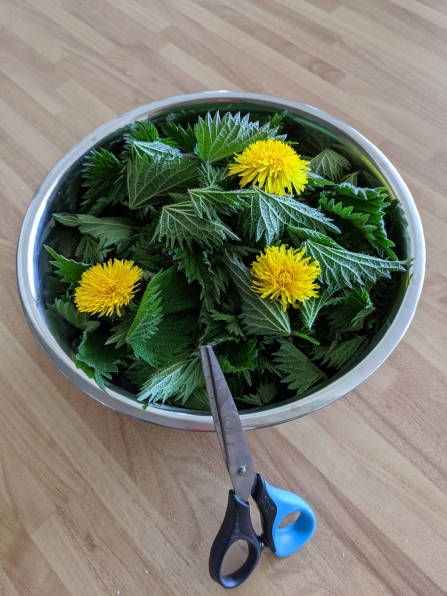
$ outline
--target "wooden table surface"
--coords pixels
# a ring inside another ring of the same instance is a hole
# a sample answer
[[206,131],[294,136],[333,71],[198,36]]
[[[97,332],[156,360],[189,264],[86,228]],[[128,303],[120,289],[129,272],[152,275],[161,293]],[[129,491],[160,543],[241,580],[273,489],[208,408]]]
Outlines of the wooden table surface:
[[447,250],[447,4],[441,0],[51,0],[0,1],[0,251],[1,300],[0,319],[0,592],[1,596],[191,595],[225,593],[208,575],[208,552],[224,513],[229,482],[215,435],[186,433],[145,424],[105,408],[78,390],[54,367],[34,340],[22,313],[15,280],[16,243],[24,213],[42,179],[68,149],[96,127],[134,107],[173,95],[223,88],[268,93],[314,105],[352,125],[378,146],[394,163],[411,189],[425,228],[428,257],[426,281],[418,311],[404,339],[383,366],[356,390],[331,406],[305,418],[247,434],[257,465],[271,483],[297,492],[313,506],[319,523],[314,537],[299,553],[282,560],[266,552],[254,575],[237,594],[322,596],[447,595],[447,408],[446,391],[447,285],[445,265]]

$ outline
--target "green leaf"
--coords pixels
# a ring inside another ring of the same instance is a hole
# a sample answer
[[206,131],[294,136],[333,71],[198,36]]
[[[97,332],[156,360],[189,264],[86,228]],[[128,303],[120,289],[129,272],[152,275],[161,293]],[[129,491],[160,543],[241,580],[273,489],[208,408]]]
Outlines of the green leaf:
[[130,141],[131,142],[135,140],[137,141],[152,142],[160,140],[159,133],[156,127],[152,122],[144,121],[134,123],[133,127],[125,136],[126,141]]
[[164,133],[175,141],[182,151],[189,153],[193,152],[196,145],[196,139],[194,130],[189,122],[186,129],[186,130],[180,125],[168,119],[161,127]]
[[306,186],[306,190],[313,190],[321,188],[325,186],[333,186],[334,182],[330,181],[315,173],[311,171],[306,173],[307,174],[308,182]]
[[197,141],[196,153],[203,161],[214,162],[242,151],[250,144],[256,141],[274,137],[278,131],[278,127],[273,127],[269,122],[260,127],[259,122],[249,122],[249,115],[242,117],[239,112],[234,116],[227,111],[222,119],[218,110],[213,118],[208,111],[204,119],[200,116],[194,128]]
[[320,294],[318,298],[310,298],[301,304],[298,312],[306,328],[310,330],[313,326],[319,312],[324,306],[326,306],[331,296],[334,292],[336,288],[329,286],[322,291],[320,290]]
[[191,285],[195,280],[201,285],[201,293],[200,297],[203,301],[206,308],[212,310],[215,302],[220,302],[221,293],[225,292],[229,280],[228,271],[222,264],[218,263],[212,264],[210,260],[207,252],[196,247],[180,249],[178,248],[172,250],[170,254],[174,257],[177,267],[184,271],[188,281]]
[[266,371],[274,375],[280,376],[280,374],[273,364],[270,357],[261,351],[258,351],[257,358],[256,362],[257,370],[262,376]]
[[343,296],[332,299],[328,302],[332,307],[328,314],[328,318],[333,328],[334,332],[343,332],[357,330],[362,328],[365,317],[369,315],[374,309],[372,302],[368,293],[364,287],[360,287],[344,292]]
[[78,349],[76,357],[76,365],[85,370],[84,364],[94,370],[94,378],[101,389],[105,390],[105,380],[111,380],[112,374],[118,372],[118,364],[123,362],[122,358],[123,354],[111,347],[104,345],[107,339],[107,335],[98,333],[90,333],[84,332],[84,338]]
[[246,208],[249,206],[247,199],[253,194],[249,191],[224,191],[218,188],[205,188],[201,189],[197,188],[188,190],[189,198],[197,214],[201,218],[205,218],[211,220],[216,219],[218,213],[226,215],[230,215]]
[[99,240],[98,249],[99,251],[115,245],[117,251],[119,252],[126,248],[132,237],[136,232],[135,224],[123,218],[115,217],[110,217],[98,218],[91,215],[83,214],[54,214],[54,218],[61,223],[67,226],[78,227],[82,234],[87,234]]
[[202,246],[206,246],[210,248],[217,247],[223,244],[225,239],[240,240],[230,229],[217,218],[210,220],[202,219],[198,216],[194,206],[188,201],[184,201],[186,202],[163,206],[153,240],[159,242],[163,240],[168,248],[173,248],[177,245],[183,248],[185,242],[191,248],[193,240]]
[[133,141],[132,148],[140,157],[144,154],[148,155],[150,159],[162,157],[174,158],[178,160],[184,157],[183,153],[177,148],[160,141],[149,142],[143,141]]
[[209,312],[209,317],[215,321],[219,321],[223,322],[225,327],[227,331],[235,337],[246,338],[240,326],[239,320],[235,315],[231,314],[220,313],[213,310]]
[[381,277],[391,278],[390,273],[396,271],[406,271],[406,263],[401,261],[391,261],[382,259],[359,253],[350,252],[341,248],[336,248],[317,243],[309,240],[303,243],[306,249],[306,253],[319,262],[322,273],[320,277],[322,281],[328,285],[332,285],[337,288],[352,287],[355,285],[363,285],[368,281],[375,282]]
[[186,277],[182,272],[178,272],[174,266],[163,272],[159,276],[161,296],[162,315],[200,308],[200,302],[198,288],[195,286],[190,286],[187,281]]
[[247,335],[271,335],[276,336],[289,335],[291,332],[289,319],[287,313],[283,311],[278,302],[261,298],[251,290],[252,281],[251,274],[243,264],[239,262],[228,261],[228,265],[233,281],[237,287],[242,300],[242,318],[244,325],[244,330]]
[[84,233],[76,249],[75,256],[87,264],[92,265],[103,262],[111,248],[99,249],[99,241]]
[[161,281],[162,272],[160,272],[151,279],[143,296],[137,313],[128,333],[126,340],[132,347],[136,356],[145,360],[145,356],[150,338],[155,334],[162,319],[161,296]]
[[83,331],[93,331],[100,326],[100,321],[91,321],[88,313],[81,313],[70,300],[70,299],[65,296],[59,299],[56,299],[54,304],[57,311],[65,320],[75,327]]
[[267,383],[260,383],[258,390],[256,394],[250,394],[235,398],[239,401],[259,407],[266,405],[272,401],[276,396],[278,392],[276,383],[265,382]]
[[52,248],[57,251],[59,255],[69,259],[76,255],[76,251],[79,240],[79,233],[75,230],[64,230],[52,243]]
[[64,207],[70,211],[74,211],[78,205],[79,195],[83,179],[82,171],[79,171],[74,174],[69,182],[65,195],[65,200]]
[[128,311],[119,319],[119,322],[110,329],[110,333],[113,333],[108,338],[104,345],[116,344],[115,347],[117,349],[125,345],[126,345],[126,339],[131,327],[135,317],[135,313]]
[[210,188],[217,189],[221,186],[222,182],[226,183],[229,181],[228,176],[228,167],[218,167],[214,166],[207,162],[201,164],[199,171],[199,182],[201,187],[206,188]]
[[197,293],[194,289],[189,287],[182,274],[178,273],[173,267],[166,271],[161,271],[154,276],[149,283],[135,318],[127,336],[127,340],[133,348],[136,356],[156,367],[164,364],[189,345],[191,339],[190,335],[197,322],[197,315],[186,315],[183,311],[199,306]]
[[342,183],[348,183],[354,186],[357,186],[358,182],[358,177],[360,172],[356,171],[356,172],[351,173],[346,176],[344,176],[341,180]]
[[91,266],[68,259],[56,253],[51,247],[44,245],[44,248],[52,255],[55,260],[50,262],[56,269],[56,273],[61,277],[61,281],[71,284],[70,287],[72,289],[76,288],[79,284],[82,274]]
[[285,226],[291,225],[304,227],[324,232],[327,228],[338,234],[340,230],[319,211],[289,196],[281,196],[270,194],[254,186],[253,191],[247,191],[252,195],[250,209],[242,215],[242,225],[244,232],[257,241],[264,237],[267,246],[282,236]]
[[127,179],[129,202],[130,209],[136,209],[161,202],[160,198],[173,188],[191,186],[197,179],[198,162],[186,157],[178,160],[168,155],[156,157],[151,160],[148,155],[144,154],[128,161],[127,170]]
[[170,363],[153,373],[142,387],[138,397],[138,401],[148,400],[148,403],[164,403],[168,398],[175,397],[185,403],[189,396],[198,388],[204,384],[202,369],[200,359],[194,358],[193,360],[187,359],[180,359]]
[[365,188],[358,188],[347,182],[344,182],[327,191],[323,191],[320,196],[319,204],[323,210],[333,213],[344,219],[348,220],[355,226],[361,230],[370,244],[382,255],[386,254],[397,261],[395,253],[389,248],[395,245],[387,236],[384,220],[386,208],[391,204],[387,201],[388,195],[385,187],[381,187],[373,189]]
[[338,153],[328,148],[326,148],[309,162],[309,166],[313,172],[326,178],[328,178],[333,181],[337,181],[342,175],[344,169],[350,169],[350,162],[344,157]]
[[306,228],[301,228],[292,226],[288,226],[287,229],[289,236],[292,241],[293,245],[298,248],[300,247],[303,241],[307,240],[311,240],[316,242],[320,244],[331,246],[342,249],[342,247],[336,243],[333,239],[326,235],[320,232]]
[[128,356],[128,360],[131,360],[131,364],[127,366],[124,372],[124,376],[133,384],[138,388],[142,386],[154,372],[154,368],[143,360],[138,360],[133,356]]
[[288,341],[280,340],[281,345],[279,351],[274,354],[276,367],[284,376],[281,380],[282,383],[287,383],[289,390],[297,390],[297,395],[303,393],[310,387],[325,377],[325,374],[317,367],[299,350],[294,345]]
[[83,186],[89,188],[82,199],[83,210],[88,210],[93,207],[98,200],[108,196],[113,190],[122,175],[123,169],[123,164],[111,153],[104,148],[99,150],[93,150],[89,156],[85,159],[82,170],[84,179]]
[[355,357],[360,351],[366,338],[364,337],[359,337],[355,336],[354,338],[338,344],[335,343],[324,351],[324,346],[318,349],[319,350],[319,354],[324,353],[324,357],[322,359],[321,364],[326,364],[330,367],[339,369]]
[[181,313],[165,314],[159,323],[156,331],[144,344],[144,351],[139,351],[138,356],[142,358],[151,365],[157,368],[165,365],[171,361],[191,344],[192,339],[191,334],[197,323],[198,316],[196,315]]
[[199,387],[193,391],[184,403],[190,410],[205,411],[210,411],[208,396],[205,388]]
[[215,347],[215,352],[223,372],[226,373],[236,373],[256,369],[256,365],[255,361],[257,356],[257,341],[253,339],[252,340],[237,342],[232,341],[219,344]]

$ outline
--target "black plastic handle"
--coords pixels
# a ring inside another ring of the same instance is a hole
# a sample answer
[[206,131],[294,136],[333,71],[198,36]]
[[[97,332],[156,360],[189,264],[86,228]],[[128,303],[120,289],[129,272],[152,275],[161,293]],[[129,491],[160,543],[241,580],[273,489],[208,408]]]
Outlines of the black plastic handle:
[[[264,544],[260,540],[253,529],[250,517],[250,510],[249,503],[242,500],[230,489],[225,518],[211,548],[209,563],[209,570],[211,578],[225,588],[233,588],[239,586],[247,579],[258,564]],[[222,569],[225,558],[231,546],[238,540],[248,542],[248,557],[239,569],[228,575],[223,574]]]

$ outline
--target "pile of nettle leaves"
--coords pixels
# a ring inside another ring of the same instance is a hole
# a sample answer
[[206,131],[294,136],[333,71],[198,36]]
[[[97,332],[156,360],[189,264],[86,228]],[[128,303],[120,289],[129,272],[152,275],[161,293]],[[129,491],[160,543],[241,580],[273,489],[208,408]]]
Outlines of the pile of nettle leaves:
[[[332,376],[361,353],[385,321],[401,278],[409,262],[397,260],[391,238],[402,224],[396,204],[352,150],[321,130],[310,128],[291,115],[248,115],[191,112],[169,116],[155,124],[143,121],[128,127],[113,145],[87,154],[82,169],[71,179],[64,200],[64,213],[55,213],[47,243],[53,259],[47,282],[48,317],[53,330],[71,339],[76,365],[103,388],[107,380],[137,395],[144,408],[148,403],[181,406],[193,410],[208,410],[198,349],[203,344],[212,344],[239,408],[258,407],[298,396]],[[240,190],[238,177],[228,177],[228,163],[249,144],[267,138],[288,140],[303,159],[311,159],[308,188],[299,196],[275,196],[255,187]],[[266,246],[279,245],[306,249],[306,254],[321,264],[319,297],[307,300],[296,310],[291,308],[284,312],[278,302],[262,298],[251,289],[250,265]],[[145,272],[139,290],[121,317],[94,317],[77,311],[72,295],[84,271],[90,266],[113,258],[132,260]]]

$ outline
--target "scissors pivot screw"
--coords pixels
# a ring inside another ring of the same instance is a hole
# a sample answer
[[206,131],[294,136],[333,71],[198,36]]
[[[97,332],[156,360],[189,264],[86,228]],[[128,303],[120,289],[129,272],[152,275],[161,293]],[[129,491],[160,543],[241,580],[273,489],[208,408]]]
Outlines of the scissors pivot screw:
[[242,476],[247,472],[247,470],[246,466],[242,466],[238,468],[238,473],[241,477]]

